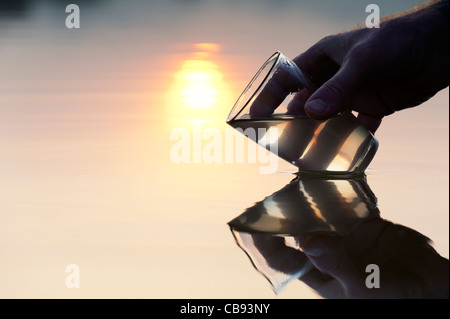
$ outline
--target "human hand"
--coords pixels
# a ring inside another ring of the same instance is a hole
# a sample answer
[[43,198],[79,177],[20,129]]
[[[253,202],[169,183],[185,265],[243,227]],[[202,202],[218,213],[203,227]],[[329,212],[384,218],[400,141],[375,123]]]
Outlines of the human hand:
[[[448,29],[448,16],[431,6],[418,11],[382,22],[379,28],[370,29],[366,27],[326,37],[293,60],[314,85],[309,88],[302,88],[294,97],[288,108],[288,114],[306,114],[315,119],[325,120],[348,108],[359,113],[358,118],[371,132],[375,132],[383,117],[403,109],[420,105],[449,84],[448,71],[449,62]],[[279,96],[276,101],[294,90],[280,83],[270,83],[270,93]],[[279,104],[275,104],[270,107],[256,105],[250,109],[251,115],[262,116],[270,115]]]

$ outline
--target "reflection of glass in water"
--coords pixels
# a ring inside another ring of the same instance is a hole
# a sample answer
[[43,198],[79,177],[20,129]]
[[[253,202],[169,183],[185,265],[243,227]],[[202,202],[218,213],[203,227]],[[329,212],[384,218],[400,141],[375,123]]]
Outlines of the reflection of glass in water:
[[[278,191],[261,201],[246,209],[243,213],[228,223],[230,227],[237,244],[249,257],[254,267],[268,279],[277,295],[290,281],[299,278],[309,271],[312,266],[306,257],[299,258],[300,248],[296,237],[319,233],[332,233],[340,236],[344,236],[349,233],[363,221],[378,217],[377,200],[367,184],[364,177],[351,179],[343,178],[338,179],[310,177],[303,177],[295,179]],[[292,254],[297,258],[288,258]]]
[[[233,127],[243,129],[254,128],[256,135],[255,142],[268,149],[272,149],[269,143],[274,143],[273,139],[269,141],[263,138],[262,132],[266,133],[272,128],[278,128],[278,156],[295,165],[302,171],[317,171],[333,173],[363,172],[371,161],[377,149],[378,143],[373,137],[359,122],[351,113],[344,113],[325,122],[314,121],[306,117],[296,117],[284,115],[275,115],[269,118],[257,119],[251,119],[245,115],[228,123]],[[266,130],[257,130],[263,128]]]
[[331,232],[343,235],[347,233],[362,220],[369,217],[377,205],[377,199],[371,191],[364,178],[337,179],[308,178],[304,177],[295,179],[278,191],[259,202],[248,208],[240,215],[228,223],[231,227],[241,231],[267,233],[281,235],[303,235],[320,232]]
[[[237,244],[247,255],[250,259],[254,267],[268,280],[277,295],[292,281],[301,277],[311,269],[312,265],[306,257],[304,259],[294,258],[284,258],[278,254],[278,250],[269,248],[262,252],[269,245],[265,245],[267,241],[273,242],[278,241],[280,245],[291,245],[290,249],[296,251],[300,249],[296,245],[294,237],[290,236],[285,236],[279,237],[274,235],[261,233],[248,233],[232,229],[232,232]],[[286,246],[283,250],[286,251]],[[278,270],[283,268],[283,271]]]

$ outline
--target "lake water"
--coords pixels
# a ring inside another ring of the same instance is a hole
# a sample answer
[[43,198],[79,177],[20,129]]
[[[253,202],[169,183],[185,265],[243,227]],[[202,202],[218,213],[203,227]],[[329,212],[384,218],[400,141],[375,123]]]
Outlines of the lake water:
[[[65,6],[57,1],[3,1],[0,5],[0,166],[0,298],[321,298],[316,292],[300,281],[291,282],[276,296],[267,280],[253,268],[249,259],[237,245],[227,224],[247,209],[290,183],[296,171],[294,166],[280,161],[275,174],[261,174],[262,161],[227,162],[225,153],[212,155],[208,151],[208,141],[195,138],[206,131],[226,134],[226,116],[242,90],[262,63],[277,49],[292,59],[324,36],[349,28],[366,20],[365,5],[357,1],[255,1],[110,1],[78,1],[81,13],[80,29],[66,29]],[[449,103],[448,87],[418,108],[403,111],[385,119],[376,135],[380,145],[377,155],[367,170],[367,183],[377,198],[381,217],[416,230],[432,240],[434,248],[447,259],[449,254]],[[377,1],[383,15],[410,8],[418,1]],[[68,289],[66,266],[78,265],[80,288]],[[174,146],[183,133],[189,143],[188,153],[174,153]]]

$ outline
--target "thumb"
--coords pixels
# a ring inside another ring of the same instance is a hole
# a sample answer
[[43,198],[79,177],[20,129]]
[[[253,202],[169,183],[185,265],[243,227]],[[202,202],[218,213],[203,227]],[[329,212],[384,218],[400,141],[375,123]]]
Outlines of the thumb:
[[312,94],[305,105],[305,112],[312,118],[319,120],[324,120],[332,117],[349,107],[352,97],[360,84],[363,77],[363,72],[361,67],[357,65],[358,63],[350,59],[345,62],[337,73]]

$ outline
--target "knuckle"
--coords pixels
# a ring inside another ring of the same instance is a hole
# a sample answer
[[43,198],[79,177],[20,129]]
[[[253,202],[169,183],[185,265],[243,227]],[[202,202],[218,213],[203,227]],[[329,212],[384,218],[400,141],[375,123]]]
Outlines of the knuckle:
[[322,45],[329,44],[329,42],[331,42],[335,40],[337,36],[335,35],[328,35],[324,37],[317,42],[318,46],[320,44]]
[[339,41],[335,40],[337,39],[337,36],[335,35],[329,35],[324,37],[314,44],[311,48],[311,50],[317,53],[320,52],[325,52],[329,49],[328,48],[336,46],[338,43],[339,45]]
[[361,64],[365,63],[365,62],[369,56],[370,56],[371,52],[370,48],[365,43],[361,43],[356,45],[351,49],[349,53],[349,57],[354,63]]

